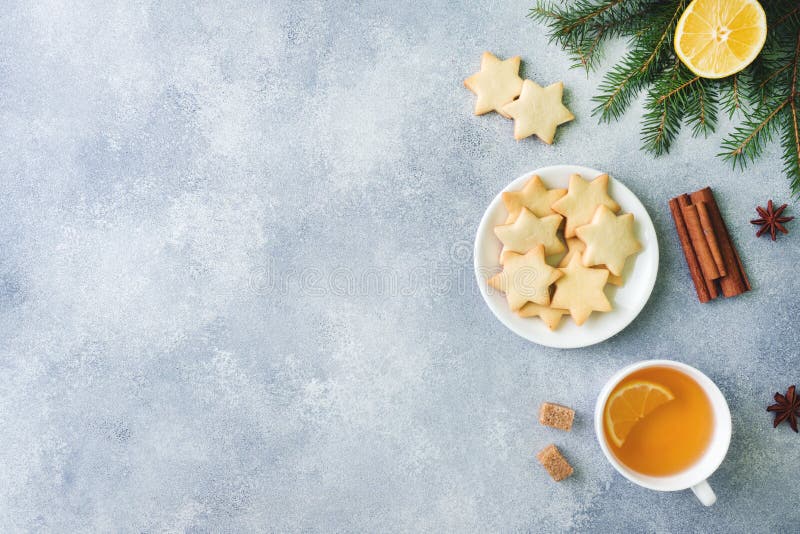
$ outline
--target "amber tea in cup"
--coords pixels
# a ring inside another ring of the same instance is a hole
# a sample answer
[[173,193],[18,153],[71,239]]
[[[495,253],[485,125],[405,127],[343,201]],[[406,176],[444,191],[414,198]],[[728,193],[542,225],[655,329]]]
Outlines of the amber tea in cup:
[[702,458],[711,441],[714,430],[714,412],[711,402],[703,388],[689,375],[674,367],[654,366],[636,370],[624,378],[613,388],[606,402],[604,413],[603,430],[611,452],[618,461],[630,469],[646,476],[661,477],[673,475],[691,467]]

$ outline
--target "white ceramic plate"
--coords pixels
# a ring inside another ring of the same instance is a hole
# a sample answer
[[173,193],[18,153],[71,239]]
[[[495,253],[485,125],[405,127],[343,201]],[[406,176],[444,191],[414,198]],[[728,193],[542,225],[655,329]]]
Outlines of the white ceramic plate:
[[[606,292],[614,308],[610,313],[594,312],[582,326],[577,326],[568,316],[564,316],[558,328],[551,332],[539,318],[522,318],[510,310],[504,295],[488,286],[487,280],[501,270],[499,255],[502,245],[493,232],[495,225],[504,224],[507,214],[500,193],[492,200],[479,225],[474,246],[474,264],[477,281],[484,299],[496,317],[513,332],[529,340],[542,345],[559,348],[573,348],[589,346],[606,340],[624,329],[640,313],[652,292],[658,271],[659,255],[657,238],[652,221],[645,208],[639,200],[628,188],[612,177],[609,182],[609,194],[621,205],[621,213],[631,213],[635,216],[637,237],[642,243],[643,249],[639,254],[628,260],[623,274],[625,283],[622,287],[606,286]],[[538,169],[519,177],[508,185],[503,191],[520,190],[532,175],[539,175],[547,188],[567,188],[570,174],[577,173],[586,179],[592,179],[603,173],[586,167],[570,165],[558,165]]]

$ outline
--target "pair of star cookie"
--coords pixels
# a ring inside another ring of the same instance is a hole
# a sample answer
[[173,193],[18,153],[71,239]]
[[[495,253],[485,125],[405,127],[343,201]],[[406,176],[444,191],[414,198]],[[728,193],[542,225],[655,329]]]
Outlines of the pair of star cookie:
[[493,111],[514,120],[514,137],[518,140],[528,137],[534,134],[547,144],[552,144],[557,126],[574,119],[573,115],[562,103],[563,83],[559,82],[543,87],[530,80],[524,80],[519,76],[520,56],[515,56],[505,60],[501,60],[489,52],[484,52],[481,62],[481,70],[464,81],[464,85],[477,95],[475,114],[480,115]]
[[[506,223],[495,228],[495,234],[503,244],[500,260],[504,270],[488,281],[490,286],[504,292],[511,309],[523,317],[540,317],[551,330],[558,326],[563,315],[569,314],[578,325],[582,325],[594,311],[612,311],[612,306],[604,291],[606,284],[622,286],[622,275],[627,259],[642,249],[635,235],[633,214],[616,215],[621,208],[608,193],[608,175],[604,174],[588,182],[577,174],[571,176],[568,189],[548,189],[538,176],[533,176],[520,191],[503,193],[503,201],[508,211]],[[558,262],[547,263],[547,258],[565,252]],[[566,248],[559,235],[563,219]]]

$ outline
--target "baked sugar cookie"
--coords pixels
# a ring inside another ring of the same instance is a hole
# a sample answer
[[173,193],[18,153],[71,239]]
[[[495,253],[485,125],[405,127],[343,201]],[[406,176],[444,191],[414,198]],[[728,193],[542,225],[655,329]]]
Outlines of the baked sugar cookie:
[[505,259],[504,270],[488,280],[489,286],[504,292],[509,305],[513,311],[517,311],[530,301],[545,306],[550,304],[550,285],[563,275],[559,270],[548,265],[545,261],[543,245],[539,245],[525,254],[509,253]]
[[578,174],[572,174],[569,180],[569,186],[567,194],[558,200],[552,206],[552,210],[567,217],[564,233],[567,238],[575,236],[575,228],[590,223],[598,205],[604,205],[614,212],[619,211],[620,207],[609,195],[607,191],[609,178],[607,174],[603,174],[590,181],[585,180]]
[[495,234],[503,244],[506,250],[523,254],[540,244],[544,245],[545,255],[559,254],[565,250],[564,245],[558,237],[557,232],[563,218],[557,214],[550,215],[540,218],[535,215],[527,208],[523,207],[517,219],[511,224],[496,226],[494,230]]
[[543,88],[531,80],[524,80],[521,93],[518,99],[505,105],[502,111],[514,120],[514,138],[519,140],[534,134],[547,144],[552,144],[557,126],[574,119],[574,115],[562,104],[563,82],[558,82]]
[[[581,255],[584,251],[586,247],[585,243],[576,237],[566,239],[567,250],[568,250],[559,263],[557,267],[566,267],[574,254]],[[624,281],[621,275],[620,276],[609,273],[608,281],[607,283],[618,287],[623,285]]]
[[572,258],[567,266],[560,269],[564,275],[556,281],[556,287],[551,304],[553,308],[567,309],[577,325],[581,325],[586,321],[593,311],[600,311],[604,312],[611,311],[612,307],[603,290],[610,272],[605,269],[594,269],[583,266],[580,256],[576,254]]
[[551,208],[552,204],[567,193],[567,189],[550,189],[549,191],[539,176],[535,175],[525,184],[522,190],[516,191],[507,191],[502,193],[502,200],[509,214],[506,223],[512,223],[518,216],[523,206],[527,208],[538,217],[544,217],[555,213]]
[[550,330],[555,330],[560,323],[562,316],[569,313],[567,310],[554,308],[549,306],[545,306],[531,302],[527,302],[517,313],[522,317],[540,317],[542,320]]
[[520,56],[516,56],[502,61],[489,52],[484,52],[481,61],[481,70],[477,73],[464,80],[464,85],[470,90],[477,95],[474,115],[481,115],[492,111],[496,111],[505,117],[509,117],[501,108],[519,96],[524,82],[519,76]]
[[503,248],[501,251],[500,256],[500,262],[499,260],[500,265],[504,265],[507,258],[508,258],[514,255],[517,255],[518,253]]
[[587,267],[604,264],[611,273],[619,276],[623,271],[627,257],[637,253],[642,249],[642,245],[635,237],[633,214],[629,213],[617,216],[605,206],[601,205],[597,209],[590,224],[578,227],[576,231],[577,237],[587,245],[582,257],[583,265]]

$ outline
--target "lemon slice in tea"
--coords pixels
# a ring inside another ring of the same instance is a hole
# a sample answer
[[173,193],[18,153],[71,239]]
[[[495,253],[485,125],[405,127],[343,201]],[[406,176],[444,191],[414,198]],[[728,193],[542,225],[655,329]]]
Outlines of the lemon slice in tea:
[[623,445],[627,437],[638,422],[660,406],[674,399],[674,396],[670,390],[656,383],[645,381],[635,381],[618,390],[611,395],[606,403],[605,410],[605,419],[608,435],[612,442],[619,447]]

